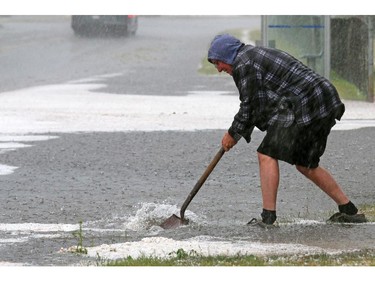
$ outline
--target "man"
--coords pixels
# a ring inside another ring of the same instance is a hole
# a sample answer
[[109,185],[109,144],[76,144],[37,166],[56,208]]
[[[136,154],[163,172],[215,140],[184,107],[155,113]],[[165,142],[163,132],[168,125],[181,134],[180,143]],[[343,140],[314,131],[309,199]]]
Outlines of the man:
[[232,76],[239,92],[240,108],[227,132],[222,139],[222,146],[227,152],[243,137],[249,144],[254,127],[267,132],[257,151],[258,157],[263,204],[262,221],[256,223],[264,226],[271,225],[276,221],[276,202],[279,183],[279,172],[278,159],[296,166],[297,170],[313,182],[338,204],[339,211],[329,220],[344,222],[366,222],[364,215],[359,215],[357,207],[352,203],[328,171],[319,166],[320,157],[323,155],[330,130],[343,115],[345,108],[334,86],[326,79],[307,67],[289,54],[276,49],[246,45],[231,35],[225,34],[216,36],[211,43],[208,53],[208,61],[215,65],[219,73],[223,71]]

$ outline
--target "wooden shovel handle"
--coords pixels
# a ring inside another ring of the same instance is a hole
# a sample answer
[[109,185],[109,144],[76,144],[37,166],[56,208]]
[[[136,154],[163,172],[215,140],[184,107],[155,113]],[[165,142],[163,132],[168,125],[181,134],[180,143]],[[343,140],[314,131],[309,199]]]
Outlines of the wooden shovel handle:
[[184,218],[184,214],[187,207],[198,192],[204,183],[215,167],[223,155],[224,155],[225,151],[223,147],[222,146],[215,156],[206,169],[203,174],[197,182],[192,190],[183,204],[181,208],[180,214],[182,221]]

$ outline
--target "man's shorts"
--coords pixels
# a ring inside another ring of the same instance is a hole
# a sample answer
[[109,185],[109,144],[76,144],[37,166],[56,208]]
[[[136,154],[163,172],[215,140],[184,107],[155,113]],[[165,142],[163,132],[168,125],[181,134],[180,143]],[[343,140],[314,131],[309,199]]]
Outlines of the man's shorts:
[[277,125],[269,127],[265,136],[257,151],[276,159],[284,161],[293,165],[298,165],[309,168],[315,168],[319,166],[320,158],[323,154],[325,150],[328,136],[332,127],[336,124],[334,116],[328,116],[328,117],[315,121],[307,126],[301,127],[294,123],[289,127],[285,128]]

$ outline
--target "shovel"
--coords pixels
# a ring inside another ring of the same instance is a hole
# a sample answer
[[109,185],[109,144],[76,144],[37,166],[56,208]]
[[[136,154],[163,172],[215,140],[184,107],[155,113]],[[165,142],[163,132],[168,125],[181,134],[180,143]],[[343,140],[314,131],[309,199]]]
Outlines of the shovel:
[[224,148],[221,147],[219,151],[217,153],[214,158],[208,166],[205,171],[201,177],[197,182],[185,201],[182,206],[180,212],[180,217],[174,214],[165,221],[160,225],[163,229],[173,229],[183,225],[187,225],[189,221],[188,220],[184,218],[185,211],[187,207],[198,192],[206,180],[217,164],[225,152]]

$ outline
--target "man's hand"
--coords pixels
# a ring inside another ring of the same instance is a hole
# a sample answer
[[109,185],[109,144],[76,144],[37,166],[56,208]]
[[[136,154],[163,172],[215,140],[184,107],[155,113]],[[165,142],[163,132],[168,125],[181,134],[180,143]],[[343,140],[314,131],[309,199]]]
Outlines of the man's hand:
[[222,139],[222,146],[226,152],[227,151],[228,151],[237,143],[233,137],[227,132]]

